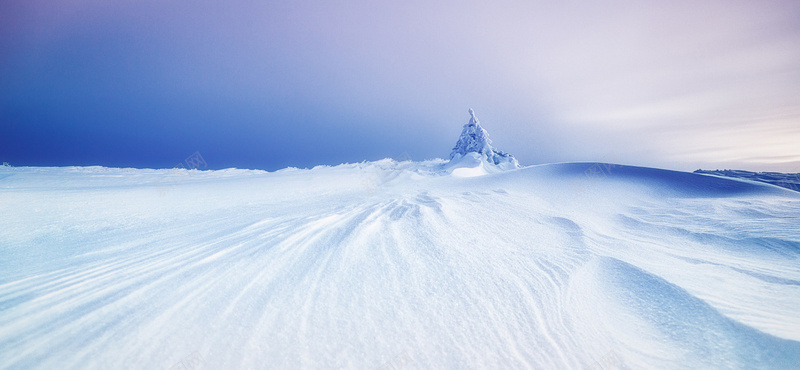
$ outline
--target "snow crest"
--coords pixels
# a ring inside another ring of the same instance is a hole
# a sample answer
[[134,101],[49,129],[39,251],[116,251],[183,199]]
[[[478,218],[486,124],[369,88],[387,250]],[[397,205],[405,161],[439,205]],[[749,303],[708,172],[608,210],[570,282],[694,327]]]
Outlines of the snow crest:
[[493,147],[487,131],[482,128],[473,110],[470,107],[469,112],[471,117],[469,122],[463,126],[462,132],[458,140],[449,157],[451,161],[455,161],[465,157],[469,153],[477,153],[490,164],[495,165],[504,169],[510,169],[521,168],[516,158],[512,155],[499,150]]

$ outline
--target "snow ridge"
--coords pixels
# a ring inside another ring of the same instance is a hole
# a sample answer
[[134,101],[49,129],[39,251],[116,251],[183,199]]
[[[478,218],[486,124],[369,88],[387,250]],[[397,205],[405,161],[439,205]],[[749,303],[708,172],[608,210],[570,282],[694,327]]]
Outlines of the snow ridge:
[[462,132],[458,140],[449,157],[451,161],[457,160],[464,157],[469,153],[477,153],[490,164],[496,165],[508,169],[520,168],[518,161],[514,156],[494,148],[486,130],[482,128],[473,110],[470,107],[469,112],[471,117],[469,122],[463,126]]

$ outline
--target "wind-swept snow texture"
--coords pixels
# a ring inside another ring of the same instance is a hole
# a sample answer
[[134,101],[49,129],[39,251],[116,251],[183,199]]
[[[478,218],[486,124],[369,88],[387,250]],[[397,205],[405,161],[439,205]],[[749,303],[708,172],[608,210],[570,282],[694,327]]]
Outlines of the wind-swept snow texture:
[[773,185],[680,172],[594,163],[544,165],[471,177],[454,176],[444,161],[420,163],[387,161],[274,172],[236,170],[206,171],[87,168],[0,168],[0,367],[17,369],[88,368],[198,369],[277,368],[546,368],[550,369],[651,368],[799,368],[800,357],[800,194]]

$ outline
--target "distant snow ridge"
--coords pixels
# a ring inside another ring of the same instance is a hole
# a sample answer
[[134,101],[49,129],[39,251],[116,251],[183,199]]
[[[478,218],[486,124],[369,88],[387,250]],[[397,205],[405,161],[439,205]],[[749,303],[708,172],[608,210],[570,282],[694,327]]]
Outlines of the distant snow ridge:
[[705,170],[699,169],[693,172],[696,173],[730,177],[762,182],[763,182],[800,192],[800,173],[759,172],[755,172],[740,170]]
[[470,107],[469,112],[471,116],[470,121],[464,126],[461,134],[457,142],[450,155],[450,161],[457,160],[465,156],[469,153],[478,153],[489,163],[505,168],[519,168],[520,166],[516,158],[512,155],[499,150],[493,147],[487,131],[481,127],[479,122],[474,112]]

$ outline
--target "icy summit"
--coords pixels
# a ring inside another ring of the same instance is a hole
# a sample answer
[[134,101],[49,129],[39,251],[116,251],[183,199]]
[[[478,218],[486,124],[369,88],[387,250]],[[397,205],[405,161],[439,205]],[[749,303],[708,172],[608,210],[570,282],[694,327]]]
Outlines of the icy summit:
[[456,162],[465,157],[470,156],[475,156],[489,164],[497,166],[503,169],[510,169],[521,168],[516,158],[512,155],[499,150],[493,147],[487,131],[481,125],[475,114],[474,110],[470,108],[469,113],[471,117],[468,123],[464,125],[460,136],[449,157],[451,162]]

